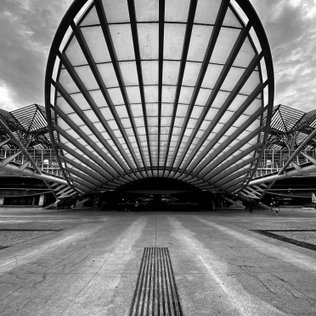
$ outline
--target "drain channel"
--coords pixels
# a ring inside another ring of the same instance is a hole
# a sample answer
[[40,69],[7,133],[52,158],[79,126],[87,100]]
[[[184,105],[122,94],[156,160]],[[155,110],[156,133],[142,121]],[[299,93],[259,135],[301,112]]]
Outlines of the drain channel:
[[144,250],[139,273],[136,287],[129,315],[132,316],[155,315],[159,315],[182,316],[183,314],[173,272],[168,248],[152,247],[146,247]]

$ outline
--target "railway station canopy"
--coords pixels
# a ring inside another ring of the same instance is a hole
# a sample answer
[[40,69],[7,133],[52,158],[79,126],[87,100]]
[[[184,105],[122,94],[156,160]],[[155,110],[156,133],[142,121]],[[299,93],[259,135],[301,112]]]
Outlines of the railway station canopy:
[[181,180],[205,190],[218,189],[233,193],[242,190],[254,172],[268,132],[273,106],[274,81],[271,54],[266,36],[258,17],[249,1],[207,0],[192,1],[184,0],[139,0],[135,1],[107,0],[76,0],[71,6],[61,22],[53,41],[48,61],[45,84],[46,110],[51,130],[58,132],[52,138],[53,146],[60,151],[60,165],[69,184],[80,192],[92,192],[112,190],[138,179],[154,177],[166,177]]
[[[21,141],[22,145],[28,148],[37,149],[51,148],[52,146],[50,140],[47,117],[45,107],[37,104],[32,104],[9,112],[0,108],[0,119],[8,128],[17,140]],[[12,140],[0,123],[0,143],[7,141],[1,147],[5,149],[14,149],[18,147]]]

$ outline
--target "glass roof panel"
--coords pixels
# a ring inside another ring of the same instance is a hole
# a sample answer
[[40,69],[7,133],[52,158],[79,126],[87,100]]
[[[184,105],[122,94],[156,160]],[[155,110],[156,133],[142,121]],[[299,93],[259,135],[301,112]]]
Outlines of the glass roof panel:
[[168,0],[170,1],[166,1],[165,10],[165,21],[169,21],[167,22],[174,21],[185,22],[187,21],[189,5],[190,0]]
[[185,32],[185,25],[179,24],[174,24],[166,23],[165,25],[164,42],[164,57],[165,59],[176,60],[180,60],[181,58]]
[[201,68],[201,64],[192,62],[187,62],[185,68],[183,79],[183,85],[191,86],[195,86],[199,73]]
[[86,66],[76,67],[76,71],[78,75],[83,83],[85,85],[86,89],[90,90],[99,89],[99,87],[91,70],[89,66],[88,65]]
[[139,40],[140,54],[142,59],[158,59],[159,46],[158,30],[159,28],[158,23],[138,23],[138,36]]
[[61,84],[69,94],[74,93],[79,91],[78,87],[77,86],[74,82],[73,80],[66,69],[61,69],[59,79],[59,81]]
[[164,61],[163,66],[163,83],[166,84],[174,85],[177,83],[179,71],[180,63],[179,61]]
[[223,22],[223,26],[225,26],[241,28],[241,26],[240,22],[237,18],[233,12],[229,7],[228,9]]
[[67,47],[66,51],[66,55],[71,61],[72,65],[74,66],[87,64],[86,58],[85,58],[83,53],[77,40],[75,36],[73,36]]
[[218,10],[220,5],[220,1],[214,0],[199,0],[197,4],[197,5],[194,23],[198,23],[209,24],[214,24],[216,20]]
[[117,56],[118,60],[133,60],[135,59],[133,42],[132,39],[132,35],[131,31],[130,24],[118,24],[114,25],[110,25],[110,31]]
[[95,26],[97,27],[89,27],[81,28],[81,30],[88,45],[90,51],[96,63],[104,62],[108,62],[112,59],[110,59],[110,55],[106,44],[104,38],[102,30],[100,26]]
[[158,101],[158,86],[144,86],[144,89],[146,102],[150,102],[150,103],[154,102],[154,103]]
[[105,84],[108,88],[118,87],[119,86],[116,75],[114,69],[113,64],[111,63],[107,63],[105,64],[101,64],[97,65],[99,71]]
[[136,15],[137,21],[141,22],[142,21],[158,21],[159,17],[159,1],[155,0],[136,0],[135,3]]
[[197,61],[203,61],[203,60],[208,44],[213,28],[214,27],[202,25],[194,25],[193,28],[191,38],[188,55],[188,60]]
[[102,0],[103,6],[106,13],[107,22],[110,23],[128,22],[129,20],[129,16],[127,4],[125,0],[117,0],[113,1],[109,0]]
[[158,61],[143,61],[142,64],[142,73],[144,84],[145,85],[156,84],[157,86],[158,82]]
[[231,28],[221,28],[217,42],[214,48],[214,49],[211,60],[212,62],[221,64],[225,63],[230,53],[233,46],[236,41],[239,34],[240,30]]

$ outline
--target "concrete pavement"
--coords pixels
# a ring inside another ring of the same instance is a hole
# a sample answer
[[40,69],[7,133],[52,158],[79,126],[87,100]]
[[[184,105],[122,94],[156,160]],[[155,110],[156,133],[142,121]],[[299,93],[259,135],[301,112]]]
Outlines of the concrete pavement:
[[231,211],[178,213],[159,212],[135,213],[105,212],[93,210],[54,211],[26,209],[0,209],[0,246],[7,247],[0,250],[0,315],[127,315],[132,301],[144,247],[168,247],[182,308],[185,315],[316,315],[316,252],[292,244],[259,234],[254,230],[316,230],[316,214],[311,210],[301,210],[281,209],[281,216],[264,211],[250,214],[242,210]]

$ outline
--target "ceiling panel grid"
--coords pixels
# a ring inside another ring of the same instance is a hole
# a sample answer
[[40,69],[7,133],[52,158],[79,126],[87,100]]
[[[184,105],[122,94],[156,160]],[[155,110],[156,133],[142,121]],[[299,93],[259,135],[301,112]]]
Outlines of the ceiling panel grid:
[[[57,128],[58,136],[54,143],[55,148],[62,150],[61,163],[73,188],[86,187],[85,191],[101,191],[118,187],[126,182],[145,177],[172,177],[194,183],[202,188],[216,188],[235,193],[245,186],[249,175],[257,164],[259,149],[263,147],[272,112],[274,82],[271,54],[265,33],[257,16],[249,1],[209,0],[191,1],[187,0],[75,0],[61,23],[53,42],[47,66],[45,94],[47,111]],[[237,162],[249,161],[238,170],[234,168]],[[235,170],[229,177],[225,179],[225,168]]]

